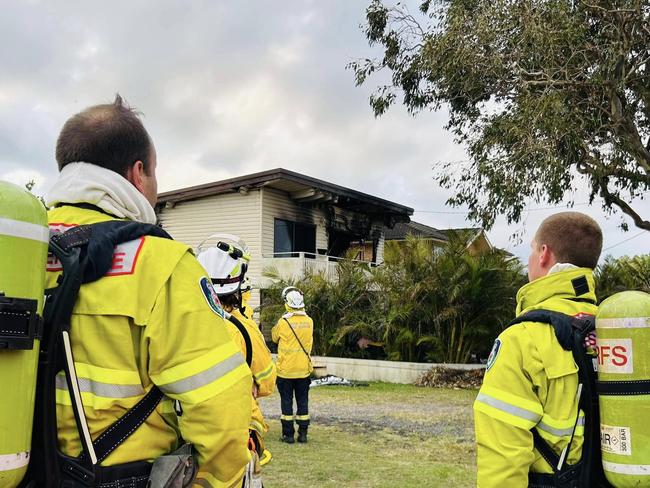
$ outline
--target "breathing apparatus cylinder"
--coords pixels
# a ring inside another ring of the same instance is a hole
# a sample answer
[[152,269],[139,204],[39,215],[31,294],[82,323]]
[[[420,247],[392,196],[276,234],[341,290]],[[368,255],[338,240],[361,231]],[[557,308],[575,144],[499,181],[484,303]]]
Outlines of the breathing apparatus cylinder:
[[636,291],[627,291],[613,295],[601,303],[596,320],[598,360],[599,399],[601,431],[601,448],[604,471],[609,482],[617,488],[626,487],[649,486],[650,480],[650,294]]
[[0,181],[0,386],[2,397],[0,404],[0,486],[12,488],[20,483],[26,472],[30,454],[35,392],[40,341],[38,337],[43,306],[45,271],[49,234],[46,211],[42,203],[28,191],[11,183]]

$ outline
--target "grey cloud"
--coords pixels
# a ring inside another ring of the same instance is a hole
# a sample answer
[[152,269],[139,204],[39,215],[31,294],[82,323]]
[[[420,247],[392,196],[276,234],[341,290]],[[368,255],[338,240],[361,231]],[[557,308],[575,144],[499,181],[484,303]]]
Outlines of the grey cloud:
[[[58,1],[5,4],[0,19],[0,43],[11,48],[0,50],[0,177],[21,169],[44,175],[50,185],[55,176],[54,147],[57,134],[67,117],[89,105],[110,101],[116,91],[145,113],[144,121],[158,148],[160,189],[165,190],[282,166],[423,210],[458,211],[443,206],[450,193],[435,187],[431,166],[439,161],[464,159],[464,152],[443,129],[446,112],[423,113],[413,119],[399,105],[377,120],[367,104],[373,83],[381,83],[381,76],[362,87],[354,87],[353,74],[344,67],[352,59],[380,54],[369,47],[358,25],[363,19],[367,2],[351,2],[347,0],[287,2],[242,1],[238,2],[189,1],[179,2],[146,0],[106,2]],[[413,219],[439,227],[471,225],[461,215],[417,213]],[[490,234],[496,244],[523,252],[507,241],[513,229],[500,220]],[[607,220],[608,239],[614,242],[626,238]],[[534,227],[538,222],[537,214],[528,219],[527,227]],[[638,239],[631,249],[643,249]]]

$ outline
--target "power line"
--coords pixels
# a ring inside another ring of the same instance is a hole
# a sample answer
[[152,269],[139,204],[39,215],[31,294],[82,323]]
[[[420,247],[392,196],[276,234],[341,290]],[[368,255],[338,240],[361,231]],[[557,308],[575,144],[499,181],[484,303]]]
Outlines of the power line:
[[[529,212],[534,211],[540,211],[558,209],[564,209],[568,207],[568,203],[564,205],[551,206],[543,207],[529,208],[525,208],[521,211]],[[443,214],[469,215],[469,212],[453,211],[445,211],[423,210],[414,210],[414,212],[424,213]],[[570,207],[590,205],[592,204],[588,202],[581,202],[579,203],[573,203]],[[650,191],[646,191],[638,194],[639,196],[649,194]]]
[[[468,215],[470,212],[452,211],[444,211],[422,210],[414,210],[414,212],[424,213],[445,214]],[[523,211],[539,211],[557,209],[563,208],[567,208],[567,205],[558,205],[560,206],[539,207],[535,208],[523,209]],[[588,201],[583,203],[576,203],[571,206],[578,206],[589,205]]]
[[609,250],[622,244],[638,237],[647,232],[648,231],[643,230],[637,234],[615,244],[604,249],[603,250],[602,252]]

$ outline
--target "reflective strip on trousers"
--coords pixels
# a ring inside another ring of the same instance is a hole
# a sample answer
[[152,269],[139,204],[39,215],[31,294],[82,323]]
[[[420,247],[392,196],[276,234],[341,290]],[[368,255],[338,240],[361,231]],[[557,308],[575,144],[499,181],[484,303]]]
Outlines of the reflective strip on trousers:
[[281,415],[280,418],[281,420],[288,421],[292,421],[296,418],[295,417],[294,415]]
[[164,393],[171,394],[180,394],[195,390],[211,383],[226,375],[241,365],[246,363],[243,357],[239,352],[224,360],[208,369],[191,376],[178,381],[173,382],[158,386]]
[[[78,378],[79,390],[83,393],[91,393],[98,397],[115,398],[127,398],[145,394],[141,385],[127,385],[103,383],[86,378]],[[68,387],[66,379],[64,375],[57,375],[55,380],[57,389],[61,390],[68,391]]]
[[650,465],[645,465],[625,464],[615,463],[602,460],[604,470],[609,472],[627,475],[645,475],[650,476]]
[[310,415],[308,414],[304,415],[296,415],[295,418],[296,420],[301,421],[306,420],[310,420]]
[[537,424],[542,417],[541,415],[505,402],[487,395],[483,393],[479,393],[476,400],[508,414],[530,421]]
[[30,454],[28,450],[27,452],[21,452],[13,454],[8,454],[0,455],[0,472],[9,471],[21,468],[25,466],[29,463]]
[[35,224],[15,220],[6,218],[0,218],[0,235],[27,239],[47,243],[49,242],[49,228]]
[[[572,426],[568,428],[560,429],[552,427],[542,421],[540,421],[536,426],[538,429],[558,437],[570,436],[574,431],[574,427]],[[585,423],[585,419],[584,416],[580,416],[576,424],[576,431],[578,427],[584,427]]]

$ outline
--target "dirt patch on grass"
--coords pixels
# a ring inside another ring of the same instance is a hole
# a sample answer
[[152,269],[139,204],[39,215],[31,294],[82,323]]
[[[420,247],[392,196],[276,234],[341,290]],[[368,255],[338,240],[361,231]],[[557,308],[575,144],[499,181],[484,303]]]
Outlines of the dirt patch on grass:
[[[461,441],[473,440],[473,421],[471,403],[464,397],[450,402],[448,398],[438,399],[435,390],[422,390],[423,394],[396,395],[391,393],[375,395],[365,401],[349,401],[344,391],[335,391],[334,388],[343,389],[347,387],[327,387],[327,389],[315,389],[310,392],[310,416],[315,424],[340,426],[352,432],[372,432],[386,430],[399,434],[415,434],[427,437],[444,435],[453,437]],[[275,419],[280,417],[279,398],[275,395],[261,400],[260,404],[266,418]],[[365,392],[357,390],[355,394],[363,397]]]

